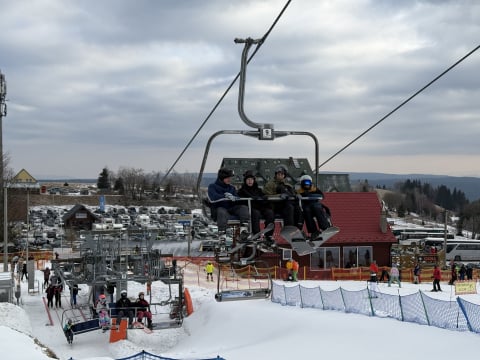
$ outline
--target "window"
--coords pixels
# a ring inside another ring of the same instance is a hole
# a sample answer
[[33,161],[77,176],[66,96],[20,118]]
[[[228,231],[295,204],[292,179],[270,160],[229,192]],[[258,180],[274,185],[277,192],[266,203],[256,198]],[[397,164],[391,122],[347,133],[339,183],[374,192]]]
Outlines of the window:
[[340,265],[340,248],[336,247],[330,247],[326,248],[319,248],[316,253],[312,254],[311,261],[312,262],[311,267],[317,267],[321,269],[327,269],[341,266]]
[[282,260],[288,260],[292,258],[292,250],[290,249],[283,249],[282,258]]

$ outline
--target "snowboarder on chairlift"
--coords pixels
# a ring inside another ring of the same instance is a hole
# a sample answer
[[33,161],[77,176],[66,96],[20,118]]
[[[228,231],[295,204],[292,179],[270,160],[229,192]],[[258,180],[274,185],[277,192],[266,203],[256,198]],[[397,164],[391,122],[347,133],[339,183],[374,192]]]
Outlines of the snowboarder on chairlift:
[[330,217],[330,210],[320,202],[324,195],[322,191],[314,186],[311,176],[307,175],[303,175],[300,179],[300,187],[297,191],[297,194],[301,196],[301,202],[303,214],[307,230],[310,234],[311,240],[314,240],[321,236],[321,232],[331,226]]

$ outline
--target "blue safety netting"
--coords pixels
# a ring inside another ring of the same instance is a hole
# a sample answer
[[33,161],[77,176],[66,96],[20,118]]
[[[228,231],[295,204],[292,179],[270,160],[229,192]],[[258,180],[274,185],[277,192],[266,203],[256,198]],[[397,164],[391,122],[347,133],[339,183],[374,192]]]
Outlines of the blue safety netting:
[[400,321],[410,322],[458,331],[469,331],[480,333],[480,305],[471,303],[459,297],[454,301],[448,301],[431,298],[421,291],[417,293],[402,296],[382,293],[367,288],[362,290],[346,290],[340,287],[334,290],[325,290],[320,287],[305,287],[299,284],[295,286],[287,286],[273,282],[271,301],[283,305],[295,306],[325,310],[334,310],[371,316],[395,318]]
[[[126,357],[117,359],[115,360],[159,360],[157,359],[166,360],[181,360],[172,358],[164,357],[146,352],[147,351],[144,351],[140,352],[140,353]],[[204,358],[194,359],[197,360],[226,360],[223,358],[218,356],[214,358]],[[75,360],[72,358],[68,359],[71,360]]]

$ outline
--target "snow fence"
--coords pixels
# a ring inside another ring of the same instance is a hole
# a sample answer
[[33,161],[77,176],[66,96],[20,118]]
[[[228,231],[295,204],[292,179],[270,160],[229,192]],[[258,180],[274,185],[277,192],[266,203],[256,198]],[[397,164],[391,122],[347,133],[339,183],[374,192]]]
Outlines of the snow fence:
[[308,288],[300,285],[290,286],[274,282],[272,290],[271,301],[282,305],[297,306],[305,308],[315,308],[323,310],[334,310],[371,316],[396,318],[397,320],[410,322],[458,331],[468,331],[480,333],[480,305],[469,302],[459,297],[454,301],[449,301],[434,299],[421,292],[403,296],[387,294],[366,289],[353,291],[338,288],[334,290],[325,290],[320,287]]
[[[177,360],[179,359],[167,358],[169,357],[164,357],[149,353],[145,351],[143,351],[139,353],[131,356],[118,359],[116,360],[160,360],[158,359],[167,360]],[[218,356],[214,358],[210,358],[198,359],[196,360],[226,360],[223,358]],[[69,360],[73,360],[71,357]]]

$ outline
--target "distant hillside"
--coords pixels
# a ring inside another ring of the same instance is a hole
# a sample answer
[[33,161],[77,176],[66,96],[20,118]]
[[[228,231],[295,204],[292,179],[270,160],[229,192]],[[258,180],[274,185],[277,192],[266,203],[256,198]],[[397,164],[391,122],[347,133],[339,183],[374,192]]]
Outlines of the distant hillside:
[[[321,172],[327,174],[332,173],[339,174],[337,173],[349,174],[350,182],[353,185],[361,181],[367,180],[370,185],[374,187],[379,186],[391,189],[397,183],[408,179],[413,180],[419,180],[423,183],[428,183],[435,187],[444,185],[452,191],[455,189],[463,191],[470,202],[480,199],[480,178],[474,177],[458,177],[438,175],[420,174],[408,174],[404,175],[396,174],[374,173]],[[83,183],[96,183],[98,179],[57,179],[55,180],[38,180],[41,182],[54,182]],[[202,179],[201,186],[206,187],[216,179],[216,173],[204,173]]]
[[391,188],[397,183],[408,179],[413,180],[419,180],[423,183],[428,183],[434,187],[437,187],[443,185],[453,191],[455,188],[462,191],[470,202],[480,199],[480,178],[474,177],[458,177],[437,175],[421,174],[409,174],[403,175],[395,174],[373,173],[349,173],[350,181],[353,185],[357,182],[367,180],[370,185],[374,187],[378,186],[382,187]]

